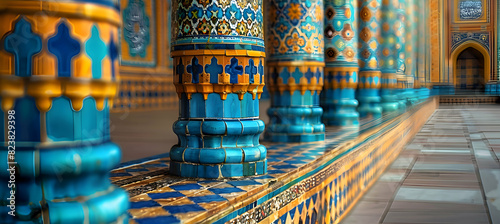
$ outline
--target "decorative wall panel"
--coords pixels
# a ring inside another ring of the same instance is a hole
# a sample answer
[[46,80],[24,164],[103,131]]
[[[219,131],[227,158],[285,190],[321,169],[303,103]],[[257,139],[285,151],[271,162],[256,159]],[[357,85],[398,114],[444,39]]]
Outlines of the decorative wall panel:
[[157,48],[156,39],[157,35],[156,24],[157,20],[155,12],[155,0],[121,0],[122,18],[122,26],[120,30],[121,40],[121,65],[144,67],[155,67],[157,64]]
[[453,23],[461,24],[466,23],[485,23],[489,22],[490,16],[490,8],[489,4],[490,0],[455,0],[450,4],[452,7],[452,13]]

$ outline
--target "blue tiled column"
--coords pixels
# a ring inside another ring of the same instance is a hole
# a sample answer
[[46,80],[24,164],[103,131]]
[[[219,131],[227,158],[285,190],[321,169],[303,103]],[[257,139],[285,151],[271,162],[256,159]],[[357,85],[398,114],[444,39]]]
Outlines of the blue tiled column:
[[[497,35],[497,71],[497,75],[496,80],[499,81],[500,79],[500,37]],[[500,14],[499,16],[500,8],[500,2],[497,0],[497,12],[496,10],[497,16],[497,34],[500,34]]]
[[382,29],[381,33],[382,39],[382,43],[379,50],[382,78],[382,87],[380,92],[382,101],[382,107],[384,112],[389,112],[397,110],[399,108],[398,97],[395,89],[397,82],[396,76],[397,60],[399,57],[397,48],[400,47],[396,41],[396,29],[400,23],[397,19],[396,15],[394,12],[397,6],[395,6],[393,1],[382,1],[381,11],[382,13]]
[[416,46],[418,34],[417,29],[417,23],[416,12],[417,14],[416,5],[416,0],[405,0],[406,20],[405,19],[407,29],[406,30],[406,48],[405,46],[406,54],[406,68],[407,66],[406,74],[410,81],[408,90],[409,94],[409,103],[412,104],[416,103],[418,100],[418,93],[415,85],[417,81],[418,83],[416,72],[417,72],[416,67],[417,56],[416,53]]
[[[118,69],[118,29],[120,22],[119,8],[110,1],[81,1],[76,2],[34,1],[2,1],[0,40],[0,67],[2,71],[0,78],[0,127],[0,205],[0,223],[118,223],[127,222],[128,197],[126,191],[111,185],[109,172],[120,162],[121,153],[119,147],[110,141],[109,124],[109,111],[117,91]],[[14,200],[16,208],[4,206],[11,205]]]
[[321,104],[324,110],[323,121],[326,125],[347,126],[355,126],[359,125],[359,114],[357,111],[358,102],[355,97],[355,92],[357,88],[359,68],[357,60],[357,48],[356,44],[358,40],[356,34],[357,30],[354,25],[357,20],[357,9],[355,0],[340,1],[326,0],[325,3],[325,59],[326,63],[325,72],[325,84],[324,89],[321,95]]
[[268,72],[269,76],[268,89],[271,95],[271,107],[268,111],[270,122],[265,134],[265,139],[274,142],[307,142],[324,140],[325,132],[325,127],[321,120],[323,110],[319,105],[319,95],[323,86],[324,68],[323,15],[323,0],[270,0],[268,6],[269,17],[268,30],[269,45]]
[[259,118],[259,101],[264,85],[264,54],[262,1],[242,2],[219,0],[198,2],[178,0],[174,0],[172,6],[173,29],[171,54],[174,61],[174,84],[180,100],[180,111],[179,118],[173,128],[180,141],[170,151],[171,165],[169,170],[172,174],[184,177],[213,178],[238,177],[265,174],[267,170],[266,155],[267,149],[259,143],[259,136],[264,130],[264,123]]
[[360,0],[359,39],[359,60],[360,72],[357,98],[359,101],[360,105],[358,109],[361,117],[371,116],[376,117],[381,116],[382,111],[380,94],[381,80],[381,73],[377,53],[379,46],[379,40],[381,25],[379,16],[381,8],[381,0]]
[[428,32],[426,20],[427,20],[428,1],[426,0],[419,1],[417,0],[414,11],[417,13],[416,21],[417,25],[417,40],[415,48],[416,54],[417,56],[415,60],[416,67],[415,88],[419,88],[418,89],[419,100],[423,100],[429,97],[430,91],[428,88],[426,77],[426,52],[428,51],[427,38]]

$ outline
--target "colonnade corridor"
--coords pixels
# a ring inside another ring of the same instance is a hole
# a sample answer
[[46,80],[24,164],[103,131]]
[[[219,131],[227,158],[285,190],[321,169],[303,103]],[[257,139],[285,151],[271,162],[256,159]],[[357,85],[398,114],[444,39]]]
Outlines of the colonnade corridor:
[[500,223],[500,120],[496,119],[496,114],[500,109],[500,105],[491,105],[485,106],[472,105],[468,106],[441,106],[432,116],[413,140],[373,186],[361,199],[342,223],[348,224],[385,223],[476,223]]
[[[0,0],[0,165],[0,224],[118,224],[205,223],[228,224],[448,223],[500,223],[500,173],[498,156],[500,148],[500,14],[500,0]],[[471,106],[448,106],[444,104],[462,104]]]

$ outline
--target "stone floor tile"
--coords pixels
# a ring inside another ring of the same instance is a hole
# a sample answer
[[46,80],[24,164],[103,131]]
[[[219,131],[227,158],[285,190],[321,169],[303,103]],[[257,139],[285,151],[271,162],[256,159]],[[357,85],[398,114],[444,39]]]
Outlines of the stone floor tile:
[[408,179],[404,181],[403,186],[412,187],[429,187],[450,188],[466,188],[479,189],[480,187],[479,182],[477,181],[457,181],[453,180],[453,181],[448,180],[432,179],[428,180],[420,179],[416,180],[412,179]]
[[472,189],[462,189],[444,188],[440,188],[408,187],[404,186],[398,189],[395,199],[395,201],[410,201],[433,202],[448,202],[452,203],[475,204],[483,204],[483,200],[481,192],[479,189],[474,190]]
[[392,212],[392,211],[388,213],[382,223],[438,223],[461,224],[485,224],[489,223],[488,217],[486,213],[481,212],[477,213],[463,212]]
[[390,208],[390,211],[404,211],[409,212],[413,211],[418,212],[434,212],[438,211],[445,212],[474,212],[472,213],[481,212],[486,212],[486,208],[485,208],[484,204],[467,204],[457,203],[435,202],[426,202],[404,201],[393,201]]
[[490,169],[492,170],[480,170],[481,181],[484,188],[484,192],[487,200],[488,208],[490,212],[491,216],[494,221],[493,223],[500,223],[500,169],[494,169],[496,170]]
[[437,164],[423,163],[419,161],[414,165],[412,170],[419,171],[439,171],[460,172],[473,172],[475,167],[471,164]]

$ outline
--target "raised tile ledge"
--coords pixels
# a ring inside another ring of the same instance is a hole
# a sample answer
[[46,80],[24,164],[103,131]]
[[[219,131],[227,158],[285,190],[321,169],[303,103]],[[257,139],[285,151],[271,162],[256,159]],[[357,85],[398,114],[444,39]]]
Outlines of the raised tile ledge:
[[124,164],[112,172],[111,181],[129,192],[131,198],[130,223],[156,223],[160,222],[207,223],[244,222],[248,220],[266,223],[281,219],[283,224],[297,215],[302,219],[316,219],[323,223],[329,221],[333,223],[341,220],[349,210],[384,170],[397,156],[402,148],[420,129],[438,106],[438,97],[434,97],[408,108],[406,112],[397,112],[389,113],[378,119],[361,121],[360,129],[336,128],[327,128],[325,142],[302,144],[264,144],[268,149],[268,175],[239,179],[210,180],[181,178],[168,175],[169,156],[166,154]]

